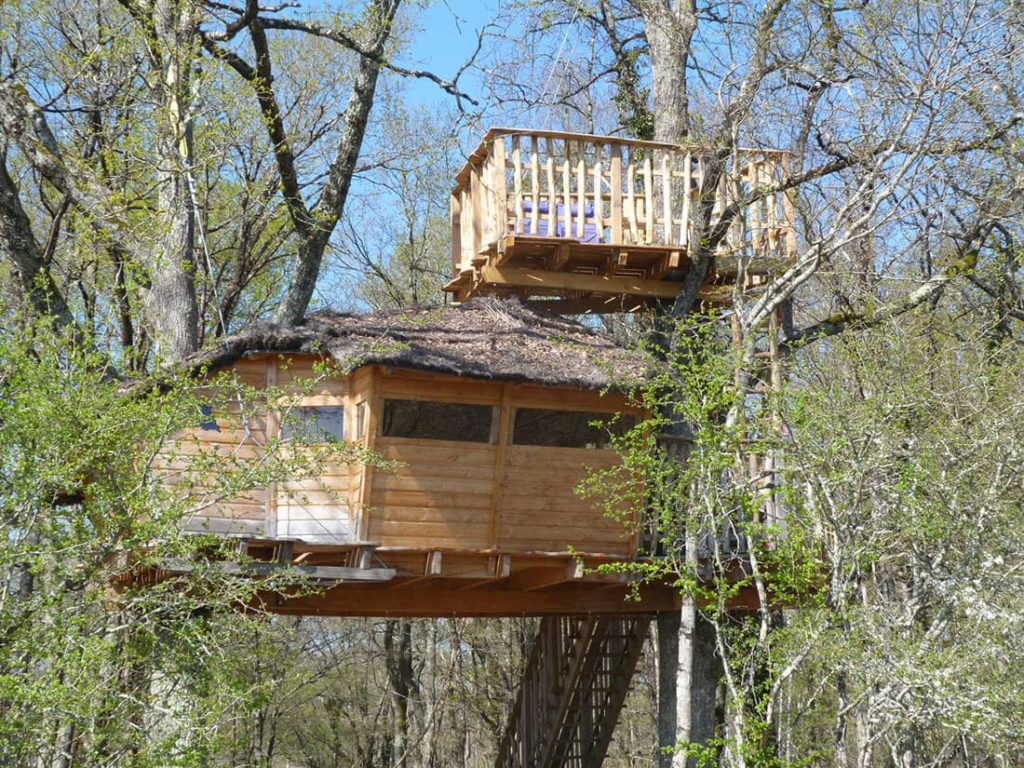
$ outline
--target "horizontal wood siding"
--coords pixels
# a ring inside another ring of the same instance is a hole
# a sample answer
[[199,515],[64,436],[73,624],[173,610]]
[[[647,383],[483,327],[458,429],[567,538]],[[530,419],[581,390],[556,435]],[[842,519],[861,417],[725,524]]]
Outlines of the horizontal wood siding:
[[483,549],[488,546],[491,494],[493,489],[495,445],[377,437],[375,450],[386,459],[403,463],[393,472],[377,470],[373,473],[369,533],[371,539],[387,546],[435,548]]
[[[267,417],[261,407],[248,402],[244,408],[235,403],[224,406],[215,406],[211,418],[217,422],[218,429],[192,429],[180,434],[154,462],[154,468],[165,482],[179,488],[193,511],[184,521],[185,529],[189,531],[228,534],[266,535],[265,514],[268,493],[263,487],[252,487],[234,496],[225,498],[217,488],[217,478],[226,472],[237,473],[244,472],[260,460],[267,437]],[[266,376],[266,360],[244,360],[237,362],[231,373],[246,387],[263,388]],[[197,471],[196,460],[210,454],[222,457],[219,467],[204,474]]]
[[296,538],[311,542],[340,544],[356,541],[355,517],[360,468],[347,466],[332,468],[331,473],[315,478],[277,483],[277,535],[281,537]]
[[602,469],[616,465],[621,460],[614,451],[524,446],[509,446],[499,505],[498,547],[505,551],[565,551],[570,547],[580,552],[601,553],[625,556],[632,553],[632,535],[627,526],[604,515],[596,500],[579,496],[574,490],[587,474],[587,468]]

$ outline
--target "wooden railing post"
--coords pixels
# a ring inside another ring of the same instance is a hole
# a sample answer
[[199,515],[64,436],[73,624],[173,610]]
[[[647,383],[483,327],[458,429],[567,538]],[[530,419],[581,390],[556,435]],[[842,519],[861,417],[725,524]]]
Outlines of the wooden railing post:
[[512,142],[513,170],[513,178],[515,201],[515,233],[521,233],[525,231],[524,223],[523,198],[523,173],[521,151],[521,143],[519,135],[512,135]]
[[496,239],[502,239],[508,231],[508,208],[506,174],[506,162],[505,139],[503,135],[498,135],[494,140],[492,146],[492,180],[494,205],[493,210]]
[[461,222],[460,215],[462,190],[451,193],[450,202],[450,221],[452,244],[453,263],[455,274],[459,274],[460,271],[465,268],[465,259],[462,252],[461,233]]
[[540,206],[539,181],[539,139],[535,136],[531,136],[531,157],[530,161],[531,191],[531,197],[530,234],[537,235],[539,230]]
[[585,211],[586,199],[585,195],[586,181],[585,154],[586,148],[584,141],[579,141],[578,146],[577,175],[577,206],[576,229],[576,239],[582,240],[585,232]]
[[611,232],[610,240],[613,245],[620,245],[623,241],[623,219],[622,200],[622,145],[614,141],[611,145],[610,173],[611,195],[611,220],[610,224]]
[[556,228],[557,222],[557,199],[554,170],[554,152],[553,139],[547,137],[546,142],[547,153],[545,158],[546,180],[547,186],[546,193],[546,197],[548,204],[548,212],[547,219],[548,223],[547,234],[550,237],[554,237],[558,234]]

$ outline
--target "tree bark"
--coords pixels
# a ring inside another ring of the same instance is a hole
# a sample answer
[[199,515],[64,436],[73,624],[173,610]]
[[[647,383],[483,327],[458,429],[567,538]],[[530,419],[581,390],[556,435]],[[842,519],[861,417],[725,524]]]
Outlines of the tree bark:
[[190,97],[192,60],[198,20],[192,3],[180,0],[156,0],[153,9],[153,36],[159,52],[162,77],[157,89],[161,110],[156,141],[159,237],[152,257],[146,260],[152,282],[145,297],[145,306],[151,323],[158,356],[165,361],[179,361],[197,349],[199,313],[195,287],[195,213],[190,185],[193,158],[192,121]]
[[643,18],[651,65],[651,82],[654,107],[654,140],[664,142],[677,143],[689,136],[688,86],[686,69],[693,35],[697,26],[696,4],[691,0],[644,0],[635,4]]
[[15,277],[34,312],[40,315],[54,317],[60,326],[70,325],[73,321],[69,308],[53,280],[20,199],[18,190],[8,173],[5,153],[0,158],[0,258],[10,265]]

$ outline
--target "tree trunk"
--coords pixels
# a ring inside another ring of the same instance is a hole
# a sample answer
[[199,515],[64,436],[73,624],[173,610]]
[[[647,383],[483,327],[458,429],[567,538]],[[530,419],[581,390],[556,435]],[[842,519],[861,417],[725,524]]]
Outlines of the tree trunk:
[[[704,744],[714,736],[718,719],[716,706],[717,692],[722,672],[721,660],[717,657],[714,626],[699,615],[692,601],[684,599],[680,612],[666,612],[658,615],[658,734],[659,748],[684,743]],[[692,761],[687,761],[683,753],[659,756],[659,766],[663,768],[695,765]]]
[[193,157],[192,131],[193,125],[190,99],[191,71],[197,20],[193,3],[176,0],[156,0],[153,9],[153,33],[160,57],[162,79],[157,89],[161,111],[156,140],[159,237],[152,256],[148,261],[151,283],[145,298],[145,307],[151,323],[158,356],[165,361],[178,361],[197,350],[199,313],[194,281],[195,269],[195,213],[190,185]]
[[644,21],[651,65],[651,81],[654,110],[654,140],[676,144],[689,135],[688,93],[686,70],[692,38],[698,24],[694,0],[646,0],[637,4]]

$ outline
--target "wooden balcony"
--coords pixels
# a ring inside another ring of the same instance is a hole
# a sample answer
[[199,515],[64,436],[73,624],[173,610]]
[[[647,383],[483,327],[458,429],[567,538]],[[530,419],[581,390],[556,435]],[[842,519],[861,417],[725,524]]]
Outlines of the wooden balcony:
[[756,194],[785,180],[789,154],[782,151],[745,149],[731,154],[716,189],[705,189],[706,170],[713,157],[712,150],[592,135],[499,128],[490,130],[457,177],[451,200],[452,249],[455,278],[444,287],[459,303],[477,295],[516,295],[546,309],[562,313],[630,311],[675,298],[689,265],[690,245],[696,241],[701,204],[712,204],[712,226],[729,206],[739,201],[743,209],[730,226],[705,283],[704,299],[727,304],[742,263],[747,286],[755,286],[795,256],[794,204],[787,193]]

